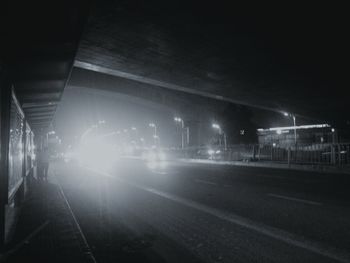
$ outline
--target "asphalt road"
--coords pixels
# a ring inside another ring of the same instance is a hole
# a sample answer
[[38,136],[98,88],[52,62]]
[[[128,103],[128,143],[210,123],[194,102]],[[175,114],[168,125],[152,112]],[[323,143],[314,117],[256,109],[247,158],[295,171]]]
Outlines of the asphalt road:
[[123,159],[108,171],[61,163],[54,165],[56,177],[61,185],[75,215],[98,262],[350,262],[350,179],[345,175],[334,175],[261,168],[256,168],[175,162],[148,165],[140,160]]

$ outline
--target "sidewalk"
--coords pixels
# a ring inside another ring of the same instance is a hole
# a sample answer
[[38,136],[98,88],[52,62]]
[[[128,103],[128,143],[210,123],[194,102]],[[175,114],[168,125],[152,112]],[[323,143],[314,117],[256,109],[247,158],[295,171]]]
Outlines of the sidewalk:
[[270,162],[266,161],[262,162],[256,161],[220,161],[216,160],[196,159],[180,159],[181,161],[191,163],[201,163],[205,164],[224,165],[242,166],[251,167],[269,168],[280,169],[284,169],[300,171],[321,172],[327,173],[350,174],[350,167],[348,166],[341,167],[337,166],[312,165],[310,164],[293,164],[289,165],[286,163]]
[[14,233],[12,241],[7,246],[0,256],[0,262],[62,262],[66,263],[73,262],[79,263],[82,262],[96,262],[93,257],[78,224],[60,187],[51,175],[49,182],[42,182],[34,181],[30,189],[27,197],[20,210],[19,218]]

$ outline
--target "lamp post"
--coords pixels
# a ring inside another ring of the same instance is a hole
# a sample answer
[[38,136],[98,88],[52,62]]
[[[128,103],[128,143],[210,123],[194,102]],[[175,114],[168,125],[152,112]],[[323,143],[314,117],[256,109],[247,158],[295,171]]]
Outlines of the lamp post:
[[216,129],[217,130],[218,130],[220,135],[222,134],[224,138],[224,149],[226,152],[227,148],[227,141],[226,134],[221,128],[219,124],[215,123],[213,123],[212,126],[212,128]]
[[154,130],[153,138],[155,139],[155,143],[157,146],[157,140],[158,142],[159,138],[157,134],[157,126],[153,123],[149,123],[149,127],[153,128]]
[[336,132],[335,128],[333,128],[331,129],[332,135],[332,144],[334,145],[336,141],[336,136],[335,132]]
[[294,114],[286,113],[288,112],[283,112],[283,115],[287,117],[291,117],[293,119],[294,135],[294,142],[296,146],[297,143],[297,138],[296,123],[296,116]]
[[181,148],[184,149],[184,121],[179,117],[175,117],[174,120],[176,122],[181,123]]

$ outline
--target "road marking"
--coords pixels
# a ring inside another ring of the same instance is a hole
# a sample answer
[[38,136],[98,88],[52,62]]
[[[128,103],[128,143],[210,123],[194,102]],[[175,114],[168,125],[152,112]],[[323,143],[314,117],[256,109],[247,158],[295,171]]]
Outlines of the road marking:
[[256,232],[291,245],[298,247],[343,263],[350,263],[350,253],[347,251],[325,245],[321,243],[305,239],[305,238],[294,234],[284,230],[262,224],[235,214],[222,211],[196,202],[191,200],[180,197],[154,189],[132,183],[117,177],[113,177],[112,175],[91,169],[87,168],[87,169],[114,179],[134,187],[154,194],[164,198],[181,204],[213,216],[220,219],[234,224]]
[[314,183],[318,183],[322,182],[322,181],[314,179],[310,179],[300,178],[284,176],[272,175],[255,175],[258,176],[263,177],[274,178],[283,180],[287,180],[297,182]]
[[215,185],[215,186],[218,184],[209,181],[198,179],[193,180],[198,183],[206,184],[211,185]]
[[313,201],[302,199],[291,197],[281,195],[270,193],[269,193],[266,195],[277,198],[282,199],[293,201],[299,202],[311,205],[315,205],[319,206],[323,204],[322,203],[314,201]]
[[211,215],[218,218],[248,229],[255,231],[259,233],[284,242],[291,245],[308,250],[317,254],[336,260],[340,262],[350,262],[350,255],[347,251],[342,251],[336,248],[326,246],[310,240],[306,240],[305,238],[301,237],[280,229],[265,225],[237,215],[232,213],[227,213],[214,208],[209,207],[196,202],[154,189],[132,184],[133,186],[143,190],[157,195],[170,200]]

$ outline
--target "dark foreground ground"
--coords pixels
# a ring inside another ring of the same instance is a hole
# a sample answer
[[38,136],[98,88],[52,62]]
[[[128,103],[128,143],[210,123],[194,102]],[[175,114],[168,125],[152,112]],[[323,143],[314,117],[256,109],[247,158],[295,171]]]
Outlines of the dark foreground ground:
[[106,171],[79,166],[75,164],[56,163],[52,166],[55,176],[54,181],[60,184],[67,199],[97,262],[350,262],[350,179],[345,175],[334,175],[261,168],[238,167],[174,162],[148,165],[139,160],[124,159],[119,161],[112,170]]

